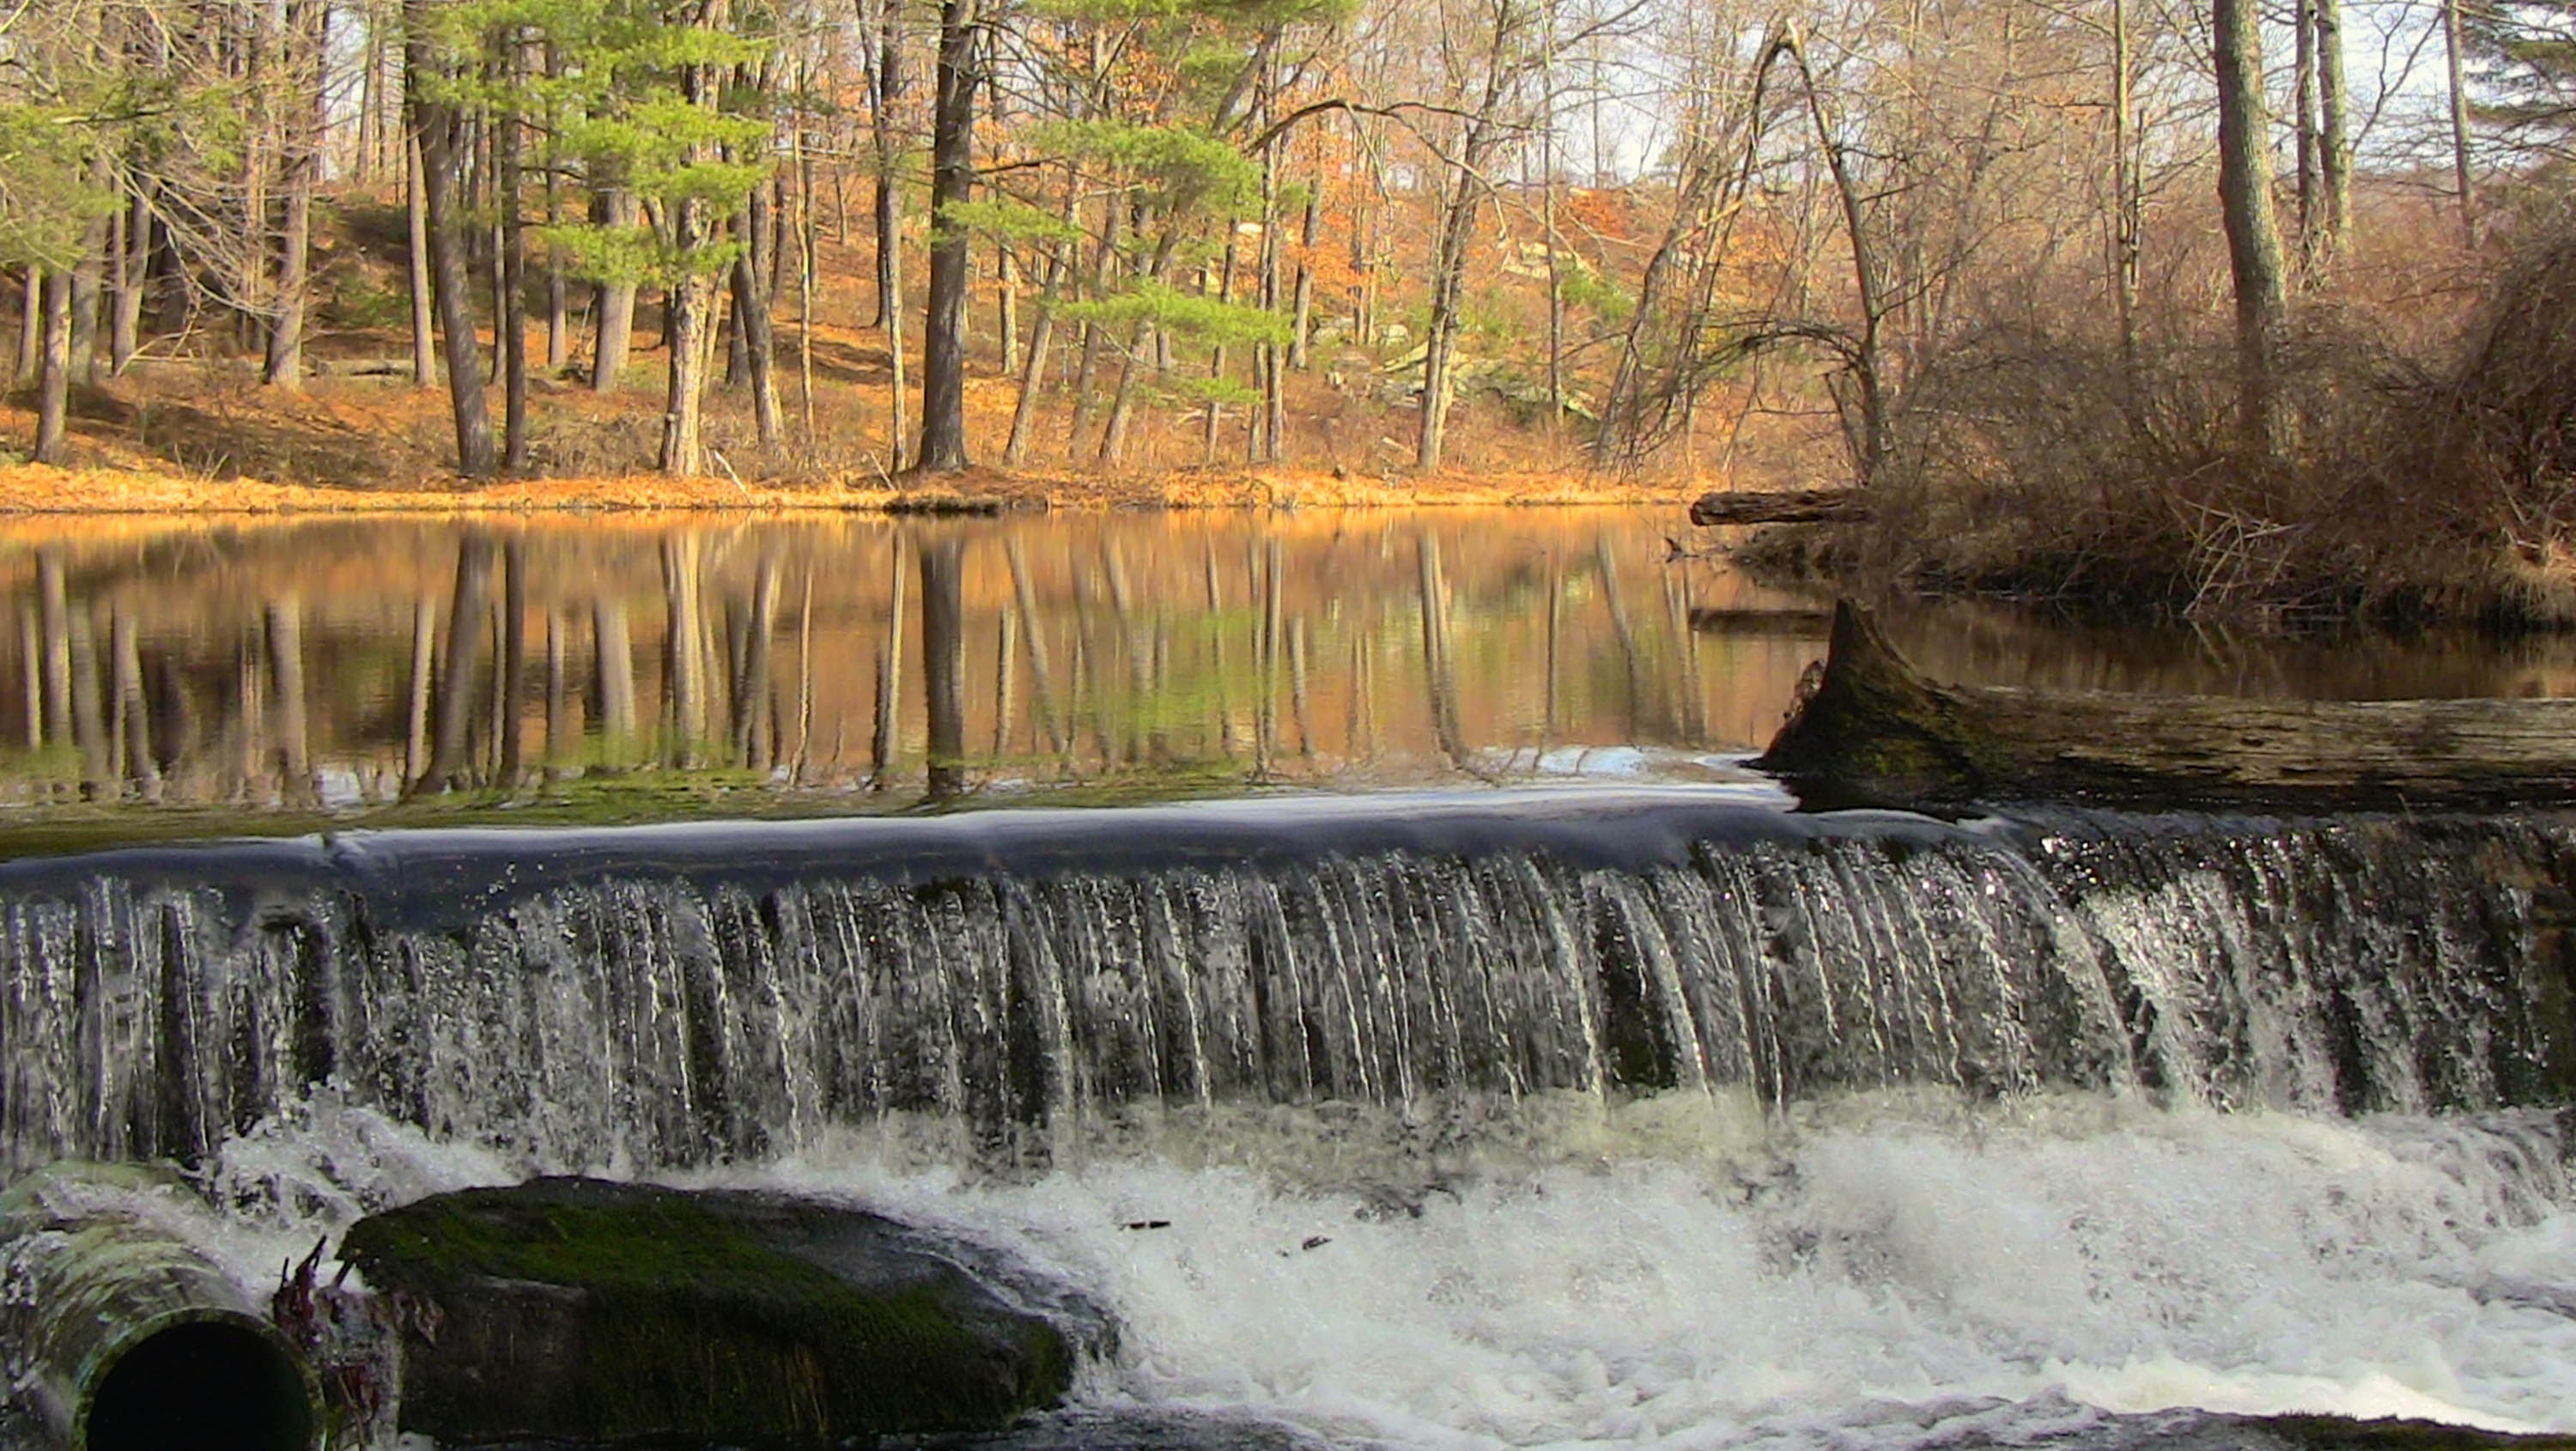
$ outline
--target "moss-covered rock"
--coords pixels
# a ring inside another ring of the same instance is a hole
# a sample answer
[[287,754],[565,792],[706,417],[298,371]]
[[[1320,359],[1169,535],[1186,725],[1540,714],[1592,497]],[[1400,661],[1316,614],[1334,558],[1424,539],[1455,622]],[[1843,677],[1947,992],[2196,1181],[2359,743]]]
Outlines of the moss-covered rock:
[[817,1201],[748,1192],[688,1192],[583,1179],[539,1179],[520,1186],[436,1196],[353,1225],[341,1252],[377,1286],[419,1302],[405,1318],[399,1425],[455,1445],[542,1439],[593,1445],[711,1439],[737,1445],[836,1446],[885,1434],[992,1429],[1063,1397],[1079,1355],[1106,1340],[1106,1318],[1061,1291],[1056,1319],[1033,1312],[966,1268],[957,1254],[884,1217]]

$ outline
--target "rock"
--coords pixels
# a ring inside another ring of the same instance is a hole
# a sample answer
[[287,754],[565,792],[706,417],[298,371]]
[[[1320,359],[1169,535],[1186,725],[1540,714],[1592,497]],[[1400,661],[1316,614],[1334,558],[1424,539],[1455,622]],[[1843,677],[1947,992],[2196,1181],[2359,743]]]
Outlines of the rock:
[[540,1440],[589,1445],[706,1439],[777,1446],[835,1446],[885,1435],[993,1430],[1063,1398],[1079,1356],[1109,1348],[1108,1318],[1071,1291],[1017,1278],[978,1253],[938,1243],[891,1219],[838,1205],[759,1192],[674,1190],[569,1177],[433,1197],[353,1225],[341,1251],[378,1289],[407,1297],[398,1425],[458,1445]]

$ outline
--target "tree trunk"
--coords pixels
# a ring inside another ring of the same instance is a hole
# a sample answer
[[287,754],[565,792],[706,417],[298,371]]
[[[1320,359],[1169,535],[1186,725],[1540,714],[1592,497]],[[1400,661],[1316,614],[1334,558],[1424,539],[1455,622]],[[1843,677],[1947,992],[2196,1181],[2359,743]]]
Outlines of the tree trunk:
[[[1226,238],[1218,263],[1216,295],[1221,304],[1233,302],[1233,279],[1236,271],[1238,238],[1232,218],[1223,222]],[[1206,400],[1203,435],[1202,464],[1211,464],[1215,462],[1222,421],[1222,407],[1212,391]],[[1212,382],[1221,383],[1226,373],[1229,352],[1221,341],[1210,349],[1209,376]],[[1201,294],[1206,294],[1205,275],[1202,271]]]
[[21,310],[14,377],[21,383],[36,380],[41,369],[44,331],[46,322],[45,273],[43,268],[31,264],[23,268],[20,303]]
[[[1253,437],[1252,463],[1277,463],[1281,456],[1285,417],[1285,393],[1280,344],[1267,338],[1257,343],[1254,354],[1261,398],[1258,425]],[[1263,231],[1259,257],[1259,297],[1264,310],[1276,315],[1281,301],[1281,254],[1277,208],[1278,143],[1275,139],[1266,150],[1263,166]]]
[[2331,275],[2346,245],[2350,206],[2351,160],[2347,132],[2348,97],[2346,87],[2342,27],[2342,0],[2312,0],[2317,68],[2319,180],[2321,189],[2320,236],[2314,271],[2319,280]]
[[2130,26],[2126,0],[2113,0],[2113,201],[2111,249],[2111,266],[2124,389],[2134,390],[2138,363],[2137,314],[2141,216],[2133,159],[2134,100]]
[[110,348],[111,376],[122,376],[139,349],[143,304],[150,285],[153,216],[148,200],[152,188],[144,181],[123,213],[123,245],[116,260]]
[[525,91],[526,48],[514,26],[504,42],[503,68],[514,103],[492,115],[498,243],[495,322],[500,374],[504,392],[503,468],[513,472],[525,471],[530,461],[526,296],[526,256],[523,161],[524,125],[514,99]]
[[1313,276],[1311,260],[1318,237],[1321,179],[1320,174],[1307,198],[1301,228],[1301,249],[1294,272],[1292,330],[1288,364],[1292,370],[1303,371],[1308,368],[1313,324]]
[[432,387],[436,379],[431,268],[422,153],[417,131],[405,135],[405,195],[409,237],[408,268],[414,383],[419,388]]
[[[1080,346],[1070,386],[1073,414],[1067,432],[1068,454],[1088,425],[1094,409],[1101,355],[1107,334],[1103,325],[1093,320],[1082,323]],[[1087,289],[1091,297],[1105,296],[1108,283],[1116,276],[1119,237],[1125,208],[1123,196],[1115,193],[1103,199],[1102,232],[1090,261]],[[1079,177],[1069,184],[1079,193]]]
[[[712,281],[704,273],[685,272],[668,291],[672,323],[666,378],[666,402],[659,458],[660,471],[674,477],[689,477],[703,473],[702,408],[715,297]],[[679,248],[684,254],[703,244],[705,202],[689,199],[673,203]]]
[[877,63],[871,84],[872,128],[877,168],[874,199],[876,250],[877,315],[872,325],[893,332],[902,309],[900,195],[895,174],[897,147],[892,110],[903,90],[901,39],[894,0],[876,0],[880,10]]
[[2292,78],[2293,108],[2295,222],[2301,250],[2303,282],[2314,265],[2319,238],[2319,196],[2317,155],[2315,23],[2314,0],[2294,0],[2291,6],[2294,58]]
[[443,343],[460,472],[471,478],[490,477],[496,470],[495,447],[482,388],[482,374],[469,302],[469,286],[454,189],[457,174],[452,153],[455,121],[451,109],[422,93],[434,56],[428,0],[405,0],[411,116],[418,147],[433,294]]
[[[568,283],[559,247],[548,245],[547,286],[547,333],[546,368],[550,377],[559,375],[569,362]],[[562,222],[561,181],[564,165],[559,126],[547,125],[543,191],[546,225],[557,228]],[[560,47],[549,43],[545,55],[546,75],[557,82],[564,76],[564,60]]]
[[2256,460],[2275,457],[2285,442],[2286,422],[2277,387],[2277,347],[2286,309],[2282,245],[2272,202],[2273,179],[2262,73],[2259,5],[2253,0],[2214,0],[2215,76],[2219,100],[2219,188],[2236,302],[2240,426],[2244,450]]
[[[1018,467],[1025,463],[1055,327],[1053,308],[1068,270],[1071,244],[1060,240],[1050,249],[1046,276],[1026,349],[1004,460],[1007,466]],[[1078,202],[1078,177],[1068,175],[1064,215],[1071,222]]]
[[2454,180],[2463,245],[2471,250],[2477,246],[2477,227],[2471,175],[2468,125],[2463,71],[2463,40],[2460,7],[2463,0],[2444,0],[2443,10],[2446,44],[2446,63]]
[[1416,466],[1424,470],[1436,470],[1442,464],[1450,399],[1450,379],[1466,255],[1477,206],[1478,175],[1487,125],[1482,116],[1473,121],[1465,144],[1466,165],[1451,168],[1450,193],[1444,200],[1435,248],[1417,429]]
[[[72,314],[68,343],[72,375],[85,386],[96,381],[98,345],[110,228],[106,216],[93,217],[84,234],[81,259],[71,274],[71,300]],[[92,169],[92,185],[104,191],[109,177],[103,156]]]
[[277,261],[276,294],[263,371],[264,383],[293,392],[301,389],[304,370],[303,351],[309,301],[311,214],[322,132],[323,24],[314,0],[291,0],[286,9],[283,41],[290,109],[278,144],[283,195],[283,212]]
[[58,465],[63,464],[71,367],[72,281],[70,274],[54,268],[43,273],[41,310],[43,319],[38,388],[38,416],[31,458],[39,464]]
[[309,154],[299,147],[289,152],[280,242],[275,319],[267,341],[263,382],[290,392],[301,391],[304,371],[303,345],[306,320],[312,184]]
[[[594,288],[595,335],[590,384],[595,393],[614,393],[631,354],[633,325],[638,288],[633,278],[601,281]],[[603,222],[612,227],[636,226],[637,204],[632,192],[611,189],[602,202]]]
[[970,242],[966,229],[948,223],[948,209],[970,200],[974,173],[972,152],[978,10],[974,0],[943,0],[934,107],[931,246],[923,357],[922,423],[915,468],[924,471],[960,471],[969,465],[963,418],[965,371],[965,326],[971,267]]
[[1019,372],[1023,361],[1022,345],[1023,341],[1019,313],[1020,275],[1016,253],[1006,241],[996,248],[996,320],[1001,355],[1000,368],[1005,375],[1014,375]]
[[[760,442],[764,449],[777,448],[781,435],[778,398],[774,378],[775,343],[773,322],[762,279],[763,269],[748,245],[738,253],[731,274],[733,331],[741,344]],[[755,232],[762,228],[764,207],[756,190],[752,204],[743,215],[747,229]]]
[[1808,112],[1836,190],[1853,261],[1856,298],[1862,322],[1849,361],[1859,395],[1860,425],[1856,447],[1858,476],[1863,486],[1876,482],[1884,467],[1887,451],[1887,379],[1880,339],[1886,308],[1880,270],[1864,224],[1863,203],[1843,145],[1826,116],[1824,99],[1816,84],[1799,32],[1793,28],[1783,31],[1774,42],[1775,53],[1785,52],[1796,62]]

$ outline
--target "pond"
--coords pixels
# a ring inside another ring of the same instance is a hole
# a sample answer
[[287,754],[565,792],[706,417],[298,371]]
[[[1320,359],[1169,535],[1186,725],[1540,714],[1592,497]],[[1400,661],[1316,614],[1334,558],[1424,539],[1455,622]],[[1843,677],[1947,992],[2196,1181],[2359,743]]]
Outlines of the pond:
[[[164,521],[19,521],[1,537],[0,794],[21,823],[160,813],[154,828],[235,826],[260,813],[418,816],[507,807],[597,820],[789,809],[882,810],[914,805],[931,788],[990,801],[1159,798],[1287,786],[1351,790],[1586,778],[1741,781],[1823,647],[1829,598],[1756,584],[1721,562],[1679,553],[1675,511],[1626,508],[1030,516],[955,521],[626,515],[500,522],[324,521],[208,527]],[[2518,695],[2576,690],[2576,647],[2565,641],[2247,639],[2170,627],[2080,628],[1997,603],[1882,603],[1894,639],[1933,677],[1971,683],[2290,696]]]
[[[2153,815],[2038,802],[1955,820],[1884,811],[1809,811],[1749,766],[1824,651],[1830,601],[1676,549],[1677,511],[1524,509],[923,519],[653,517],[240,524],[16,521],[0,544],[0,1175],[82,1161],[178,1165],[185,1187],[107,1177],[82,1202],[175,1235],[251,1304],[363,1216],[438,1192],[563,1172],[854,1201],[1039,1270],[1108,1307],[1124,1348],[1086,1371],[1071,1410],[986,1451],[1845,1446],[1873,1451],[2337,1444],[2300,1412],[2576,1432],[2576,1205],[2565,1104],[2576,1097],[2576,812]],[[2078,625],[1998,602],[1877,600],[1891,637],[1929,676],[1968,683],[2293,697],[2576,694],[2568,639],[2249,637],[2179,627]],[[357,1285],[317,1358],[384,1383],[407,1309]],[[30,1405],[0,1405],[0,1451],[47,1444]]]

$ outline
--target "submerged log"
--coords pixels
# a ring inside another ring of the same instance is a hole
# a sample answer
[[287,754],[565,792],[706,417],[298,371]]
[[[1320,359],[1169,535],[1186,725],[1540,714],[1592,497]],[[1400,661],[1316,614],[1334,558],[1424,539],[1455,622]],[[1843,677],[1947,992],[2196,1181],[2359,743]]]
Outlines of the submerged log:
[[1725,636],[1782,637],[1800,639],[1827,639],[1833,617],[1830,611],[1818,609],[1692,607],[1688,613],[1688,623],[1695,632]]
[[311,1451],[325,1430],[316,1383],[297,1351],[223,1272],[175,1235],[146,1221],[142,1207],[150,1195],[184,1189],[172,1174],[140,1166],[60,1164],[29,1175],[0,1198],[0,1394],[13,1385],[43,1430],[68,1451],[106,1451],[130,1447],[191,1446],[247,1451]]
[[517,1187],[444,1194],[358,1222],[341,1249],[376,1288],[404,1293],[423,1309],[404,1324],[398,1426],[449,1443],[540,1442],[595,1446],[650,1441],[827,1447],[870,1442],[878,1436],[995,1430],[1064,1396],[1078,1355],[1106,1347],[1108,1318],[1075,1294],[973,1259],[966,1247],[932,1243],[899,1223],[843,1206],[756,1192],[688,1192],[583,1179],[540,1179]]
[[1842,488],[1778,491],[1721,491],[1704,494],[1690,506],[1690,521],[1701,526],[1845,522],[1863,522],[1871,516],[1870,502],[1860,489]]
[[2069,797],[2131,804],[2341,807],[2538,804],[2576,801],[2576,699],[2301,702],[1934,685],[1902,659],[1867,612],[1847,602],[1837,606],[1825,669],[1756,765],[1823,797],[1907,805]]

